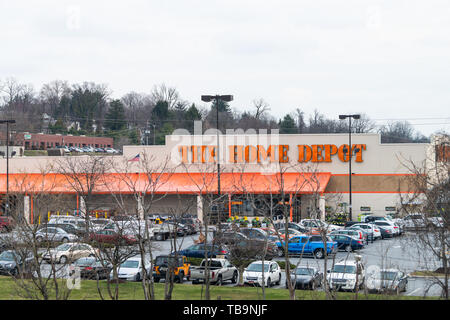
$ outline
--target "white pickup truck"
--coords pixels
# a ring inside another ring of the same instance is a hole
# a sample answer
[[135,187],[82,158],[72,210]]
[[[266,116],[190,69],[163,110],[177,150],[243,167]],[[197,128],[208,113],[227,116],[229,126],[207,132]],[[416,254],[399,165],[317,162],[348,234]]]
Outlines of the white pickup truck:
[[[212,258],[214,259],[210,259],[209,273],[210,275],[210,283],[214,283],[217,285],[222,285],[224,281],[231,280],[232,283],[236,283],[238,279],[238,272],[236,267],[234,266],[226,259]],[[205,265],[207,260],[203,259],[199,267],[195,267],[191,266],[190,273],[190,278],[193,284],[197,284],[201,281],[205,281],[206,275],[205,269]]]

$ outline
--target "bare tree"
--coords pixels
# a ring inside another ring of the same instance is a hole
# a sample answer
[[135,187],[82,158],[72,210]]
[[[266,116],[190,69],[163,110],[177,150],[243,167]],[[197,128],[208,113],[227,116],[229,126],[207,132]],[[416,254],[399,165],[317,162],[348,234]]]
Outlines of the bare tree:
[[261,98],[253,100],[253,105],[255,109],[255,115],[254,115],[257,120],[261,120],[266,114],[270,109],[269,104]]
[[[412,244],[416,246],[419,253],[424,257],[425,261],[430,261],[436,259],[440,262],[440,267],[436,269],[436,273],[443,274],[442,278],[437,275],[432,275],[430,287],[434,285],[440,286],[442,290],[442,297],[449,300],[449,279],[450,239],[449,235],[450,227],[449,202],[450,196],[450,185],[449,181],[450,173],[450,163],[448,153],[450,141],[449,135],[444,133],[435,137],[434,142],[430,147],[435,150],[430,151],[427,159],[422,163],[416,163],[408,159],[401,159],[402,163],[412,174],[408,178],[407,182],[411,191],[407,197],[400,193],[401,202],[403,211],[408,214],[413,214],[413,219],[409,219],[408,227],[414,232]],[[421,205],[411,205],[411,203],[417,203]]]
[[[52,193],[56,189],[62,187],[55,175],[47,168],[41,168],[39,174],[31,175],[25,173],[17,174],[11,179],[10,183],[17,200],[16,205],[12,213],[15,220],[15,229],[1,239],[2,245],[11,250],[14,255],[15,268],[11,270],[16,287],[17,294],[25,299],[47,300],[51,299],[64,300],[69,298],[72,288],[65,284],[64,278],[67,277],[67,261],[61,263],[52,257],[52,249],[58,242],[54,241],[52,235],[46,232],[46,227],[39,223],[43,220],[44,212],[40,212],[42,207],[50,206],[63,211],[68,210],[68,204],[64,195]],[[24,215],[22,210],[25,200],[24,196],[41,205],[34,210],[35,218]]]
[[91,210],[95,207],[94,196],[96,192],[99,188],[104,187],[104,179],[105,175],[111,167],[111,157],[99,156],[79,156],[77,157],[66,157],[56,160],[53,168],[52,169],[63,176],[68,187],[75,192],[80,198],[80,215],[85,217],[86,223],[86,233],[89,233],[90,224],[89,222]]
[[176,88],[167,86],[163,83],[159,85],[155,85],[152,90],[151,95],[154,102],[155,103],[159,101],[164,101],[168,103],[169,110],[170,109],[171,109],[175,107],[175,106],[180,100],[179,94]]

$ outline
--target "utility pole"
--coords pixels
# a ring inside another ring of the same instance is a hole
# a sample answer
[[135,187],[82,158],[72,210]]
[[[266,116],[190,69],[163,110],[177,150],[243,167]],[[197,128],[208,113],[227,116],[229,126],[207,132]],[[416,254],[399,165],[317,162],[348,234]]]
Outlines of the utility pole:
[[[216,121],[217,143],[217,167],[218,187],[217,185],[218,190],[217,194],[219,199],[221,195],[220,172],[221,174],[220,161],[220,152],[219,129],[219,101],[229,102],[233,100],[233,96],[231,95],[202,95],[201,100],[205,102],[215,101],[216,111]],[[218,203],[217,208],[217,209],[219,217],[218,216],[219,223],[220,221],[219,205]]]
[[5,216],[8,216],[9,212],[9,140],[10,142],[9,133],[9,125],[10,123],[14,123],[17,121],[13,120],[0,120],[0,124],[2,123],[6,123],[6,129],[7,127],[6,134],[6,197],[5,212]]

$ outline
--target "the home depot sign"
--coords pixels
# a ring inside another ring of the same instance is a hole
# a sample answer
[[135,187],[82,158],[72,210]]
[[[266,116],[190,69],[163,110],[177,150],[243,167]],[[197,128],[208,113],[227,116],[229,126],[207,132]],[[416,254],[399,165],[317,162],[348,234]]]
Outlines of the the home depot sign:
[[[267,146],[259,145],[229,145],[225,157],[221,156],[221,159],[225,159],[231,163],[259,163],[276,162],[285,163],[290,162],[289,154],[290,150],[290,145],[271,145]],[[293,148],[297,153],[295,157],[297,161],[302,163],[309,162],[331,162],[336,158],[343,162],[348,162],[349,158],[349,145],[345,144],[338,146],[331,144],[316,144],[314,145],[298,145]],[[212,163],[216,162],[217,155],[216,146],[212,145],[193,145],[189,146],[178,146],[182,163]],[[363,153],[366,149],[366,144],[352,144],[353,159],[357,162],[363,162]]]

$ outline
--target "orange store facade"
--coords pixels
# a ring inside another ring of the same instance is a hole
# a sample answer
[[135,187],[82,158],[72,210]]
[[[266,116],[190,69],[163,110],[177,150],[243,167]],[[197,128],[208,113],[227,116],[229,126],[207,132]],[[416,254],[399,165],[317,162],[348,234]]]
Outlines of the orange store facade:
[[[17,211],[22,213],[27,220],[36,221],[37,217],[48,213],[71,214],[88,209],[97,214],[123,213],[141,215],[145,212],[162,214],[185,213],[196,215],[201,219],[206,215],[215,215],[222,220],[230,215],[236,215],[252,217],[274,214],[271,210],[256,210],[253,202],[265,199],[289,206],[290,218],[296,220],[314,215],[323,220],[328,211],[348,210],[349,200],[349,157],[348,134],[312,134],[290,135],[260,134],[229,134],[223,135],[205,134],[201,135],[168,135],[164,146],[124,146],[122,155],[106,157],[104,161],[114,162],[101,176],[101,181],[91,190],[88,201],[80,188],[75,188],[66,175],[51,170],[43,174],[42,168],[49,168],[54,162],[63,163],[65,157],[22,157],[11,160],[8,189],[10,194],[15,196]],[[381,215],[399,210],[399,195],[412,192],[407,183],[407,177],[411,175],[404,162],[411,161],[419,165],[427,165],[431,144],[381,144],[379,134],[352,134],[352,197],[353,219],[363,212]],[[0,178],[0,192],[6,193],[5,163],[2,163]],[[58,207],[58,201],[49,201],[44,206],[43,195],[60,197],[63,206]],[[79,162],[89,161],[87,156],[79,156]],[[220,201],[217,201],[220,177]],[[220,176],[217,170],[218,159],[220,164]]]

